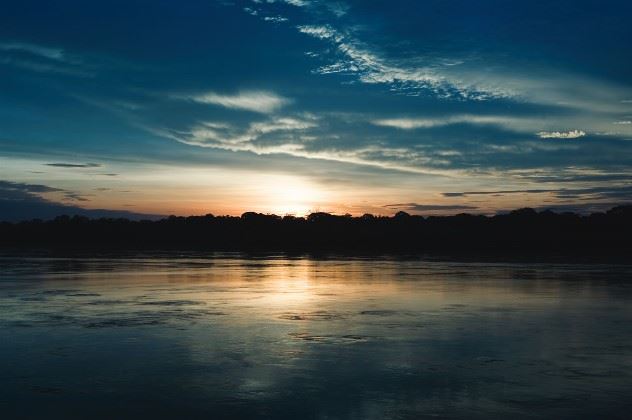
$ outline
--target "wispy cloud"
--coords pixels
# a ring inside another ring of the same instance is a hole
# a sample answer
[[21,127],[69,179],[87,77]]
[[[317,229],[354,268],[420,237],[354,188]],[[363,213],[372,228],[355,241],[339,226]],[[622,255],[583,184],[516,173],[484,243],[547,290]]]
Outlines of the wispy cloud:
[[267,16],[262,19],[265,21],[276,23],[279,23],[288,21],[288,18],[287,18],[280,16]]
[[[316,2],[281,0],[254,0],[263,10],[264,3],[281,3],[308,6],[305,23],[295,26],[299,32],[320,40],[327,44],[321,53],[310,52],[309,56],[319,60],[327,60],[312,72],[323,75],[336,74],[352,77],[361,83],[385,85],[392,92],[413,97],[431,93],[437,97],[474,101],[499,99],[576,110],[588,113],[603,113],[599,125],[611,124],[606,115],[620,113],[621,104],[628,104],[631,91],[628,87],[542,67],[535,73],[521,68],[511,68],[496,57],[485,57],[484,63],[476,56],[461,56],[440,57],[431,51],[416,52],[407,50],[403,52],[388,46],[364,42],[371,37],[361,32],[361,26],[346,26],[343,21],[326,22],[324,10],[340,18],[351,10],[346,2],[339,1]],[[608,130],[594,128],[592,132],[604,132]]]
[[577,188],[539,189],[498,190],[484,191],[450,192],[441,193],[445,197],[491,196],[517,195],[528,194],[549,194],[554,196],[559,199],[592,199],[597,200],[601,199],[616,200],[622,200],[622,202],[630,202],[632,190],[632,186],[625,185],[613,186],[604,186]]
[[270,4],[277,3],[283,3],[297,7],[305,7],[311,5],[312,1],[310,0],[251,0],[254,2],[252,3],[261,4],[266,3]]
[[[125,217],[135,219],[156,219],[160,216],[132,213],[125,211],[90,209],[85,209],[76,205],[71,205],[70,202],[84,202],[89,200],[81,194],[75,192],[39,184],[30,184],[0,180],[0,221],[17,221],[37,218],[42,219],[50,219],[62,215],[82,215],[95,218],[102,217]],[[48,195],[57,196],[57,199],[48,198]]]
[[523,69],[511,69],[497,62],[491,56],[487,61],[492,65],[484,67],[475,61],[469,62],[465,57],[437,58],[431,54],[413,53],[384,55],[379,47],[365,43],[356,36],[353,28],[338,29],[329,24],[297,25],[300,32],[328,43],[331,48],[327,48],[323,54],[315,55],[318,60],[328,56],[332,61],[313,70],[318,74],[338,74],[355,77],[362,83],[387,85],[390,91],[410,96],[418,96],[423,93],[430,93],[440,98],[449,98],[473,101],[501,99],[579,110],[591,113],[597,112],[615,114],[621,111],[621,104],[629,103],[625,97],[630,94],[630,89],[625,86],[543,68],[536,74],[527,72]]
[[475,206],[465,205],[453,205],[449,204],[445,205],[441,204],[429,204],[407,203],[402,203],[398,204],[388,204],[383,207],[393,209],[400,210],[404,210],[416,212],[441,211],[449,211],[470,210],[474,210],[479,208]]
[[244,7],[243,10],[247,13],[253,16],[256,16],[260,13],[258,11],[249,7]]
[[2,42],[0,45],[0,52],[4,52],[0,56],[0,63],[10,65],[32,71],[43,73],[54,73],[82,77],[90,77],[94,76],[94,68],[85,64],[77,56],[70,54],[65,50],[61,48],[40,45],[24,42]]
[[[281,117],[250,123],[246,128],[228,123],[206,122],[194,127],[188,134],[172,133],[172,138],[185,143],[206,147],[213,147],[235,151],[262,151],[272,149],[278,149],[282,144],[286,148],[292,148],[291,144],[300,142],[300,133],[317,126],[315,118]],[[267,138],[274,133],[274,139]]]
[[311,4],[311,1],[307,0],[281,0],[282,2],[298,7],[303,7],[307,6]]
[[505,97],[510,96],[508,91],[488,86],[484,88],[471,83],[467,84],[454,78],[449,78],[437,71],[438,63],[428,61],[427,66],[413,66],[401,61],[387,60],[363,43],[349,35],[335,29],[329,25],[301,25],[296,28],[302,33],[334,44],[339,57],[337,61],[332,64],[322,66],[314,72],[324,74],[340,73],[357,76],[361,82],[372,84],[388,84],[391,90],[411,94],[415,94],[422,90],[428,90],[442,97],[458,97],[475,100]]
[[[462,124],[481,126],[495,126],[503,129],[530,136],[535,132],[537,136],[543,139],[575,139],[588,135],[588,131],[577,129],[562,131],[556,130],[561,126],[570,127],[578,125],[590,127],[592,135],[601,136],[624,136],[631,126],[624,121],[612,122],[600,115],[578,115],[574,113],[568,113],[557,115],[553,118],[545,113],[536,113],[534,114],[516,114],[512,115],[502,114],[450,114],[428,117],[419,117],[409,116],[389,118],[381,118],[371,119],[370,123],[377,126],[393,128],[399,130],[412,130],[427,129]],[[618,128],[612,129],[613,124]]]
[[47,163],[46,166],[56,167],[67,168],[98,168],[103,166],[102,164],[96,163],[83,163],[79,164],[71,163]]
[[271,92],[263,91],[244,91],[233,95],[221,94],[213,92],[209,92],[196,95],[188,96],[188,99],[201,103],[216,105],[231,109],[245,110],[260,113],[272,113],[293,102],[289,99]]
[[625,182],[630,183],[632,180],[632,171],[626,167],[621,167],[617,168],[613,167],[606,168],[584,167],[565,167],[561,168],[541,168],[523,169],[503,171],[502,175],[517,179],[522,182],[553,183],[583,183],[596,182],[612,184],[614,182]]
[[[588,132],[577,129],[566,131],[556,131],[551,129],[564,125],[585,124],[596,129],[605,129],[608,125],[603,119],[570,115],[553,118],[547,118],[537,115],[491,115],[455,114],[429,118],[408,117],[376,119],[370,121],[373,125],[401,130],[411,130],[426,129],[463,124],[479,126],[493,126],[518,133],[531,136],[537,129],[536,136],[542,139],[575,139],[586,136]],[[615,136],[620,135],[620,133],[601,131],[594,131],[594,135],[604,135]],[[501,147],[510,147],[506,145]]]
[[[319,125],[319,117],[307,114],[297,116],[272,118],[262,121],[252,122],[246,126],[224,122],[207,122],[196,125],[189,131],[174,130],[155,128],[147,128],[154,134],[169,138],[188,145],[240,152],[250,152],[261,155],[281,154],[310,159],[317,159],[363,165],[412,173],[440,173],[442,170],[430,169],[427,165],[431,161],[422,151],[401,147],[394,147],[382,144],[366,144],[359,147],[344,147],[328,145]],[[327,134],[335,142],[340,136]]]
[[553,189],[524,189],[522,190],[505,190],[483,191],[452,192],[445,192],[441,194],[445,197],[461,197],[483,195],[496,195],[519,194],[541,194],[554,192],[559,190]]
[[330,3],[326,3],[326,6],[335,16],[339,18],[345,16],[348,12],[350,8],[351,7],[347,4],[342,2],[328,2]]
[[449,115],[438,118],[399,118],[377,119],[371,121],[372,124],[379,126],[388,127],[405,130],[412,130],[416,129],[437,127],[455,124],[467,123],[472,124],[493,124],[507,126],[514,125],[518,123],[525,122],[525,118],[514,117],[498,115],[466,115]]
[[83,194],[82,194],[75,192],[68,192],[64,193],[63,199],[67,201],[77,201],[84,202],[91,201]]
[[40,73],[49,73],[81,77],[93,77],[94,73],[90,70],[86,70],[76,66],[66,65],[61,65],[54,62],[40,62],[32,60],[27,60],[14,57],[0,57],[0,64],[5,64]]
[[89,201],[84,195],[77,192],[48,186],[39,184],[31,184],[7,181],[0,180],[0,200],[11,201],[38,200],[42,202],[46,200],[43,196],[48,194],[59,195],[61,194],[61,198],[66,201]]
[[57,192],[64,192],[65,190],[57,188],[39,184],[32,184],[22,183],[0,180],[0,191],[3,193],[2,198],[7,199],[14,197],[9,195],[10,192],[36,194],[48,193]]
[[575,139],[586,136],[586,132],[579,130],[571,130],[569,131],[542,131],[537,133],[537,136],[543,139]]
[[278,131],[305,130],[317,126],[313,119],[308,120],[306,119],[300,119],[287,117],[285,118],[279,118],[275,120],[267,122],[260,122],[251,124],[249,132],[261,133],[263,134]]
[[371,123],[378,126],[394,128],[405,130],[411,130],[421,128],[427,128],[437,126],[439,121],[428,119],[402,118],[390,118],[388,119],[379,119],[371,121]]
[[34,44],[18,42],[11,42],[7,43],[0,43],[0,50],[9,51],[19,51],[58,61],[66,61],[66,56],[63,49],[43,46]]

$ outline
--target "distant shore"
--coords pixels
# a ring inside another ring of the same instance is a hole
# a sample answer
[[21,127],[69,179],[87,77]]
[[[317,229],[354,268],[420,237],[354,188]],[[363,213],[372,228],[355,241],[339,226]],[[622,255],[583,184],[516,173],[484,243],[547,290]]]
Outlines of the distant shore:
[[395,254],[418,253],[469,255],[553,255],[602,256],[617,255],[625,257],[632,249],[632,206],[618,206],[604,213],[585,215],[570,213],[538,212],[532,209],[519,209],[503,215],[489,216],[461,214],[453,216],[416,216],[401,212],[392,217],[365,215],[358,217],[332,215],[325,213],[313,213],[306,217],[280,216],[248,212],[239,217],[209,215],[184,217],[171,216],[157,221],[132,221],[125,219],[91,219],[80,216],[62,216],[50,221],[35,220],[15,223],[0,222],[0,249],[17,251],[29,249],[78,251],[105,250],[109,251],[175,249],[185,250],[311,252],[319,253],[336,252],[368,254],[379,252]]

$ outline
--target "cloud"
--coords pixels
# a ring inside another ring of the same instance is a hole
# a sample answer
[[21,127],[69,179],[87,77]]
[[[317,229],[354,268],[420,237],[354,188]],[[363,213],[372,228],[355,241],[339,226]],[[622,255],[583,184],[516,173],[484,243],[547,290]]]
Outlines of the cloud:
[[582,188],[543,189],[500,190],[484,191],[452,192],[446,192],[441,194],[445,197],[459,197],[476,196],[524,194],[551,194],[560,199],[598,199],[621,200],[621,202],[630,202],[632,199],[632,186],[628,185],[623,185],[619,186],[590,187]]
[[327,3],[326,6],[335,16],[339,18],[345,16],[348,12],[350,8],[348,4],[340,2],[330,2],[332,3]]
[[466,205],[453,205],[429,204],[407,203],[402,203],[398,204],[390,204],[383,206],[391,209],[404,210],[416,212],[441,211],[473,210],[478,209],[478,207]]
[[300,7],[305,7],[310,5],[311,3],[311,1],[307,0],[280,0],[283,1],[283,2],[293,6]]
[[329,25],[300,25],[296,28],[302,33],[334,44],[339,57],[337,61],[332,64],[319,67],[315,72],[321,74],[329,74],[336,73],[352,75],[356,75],[361,82],[371,84],[388,84],[391,90],[403,93],[416,95],[419,91],[426,90],[430,91],[441,97],[456,97],[474,100],[501,98],[512,96],[508,91],[492,86],[478,86],[473,83],[465,83],[454,77],[447,77],[438,71],[439,63],[429,61],[425,66],[411,65],[404,60],[385,59],[363,43],[352,37],[335,29]]
[[296,27],[300,32],[314,37],[320,39],[330,39],[336,42],[342,42],[345,38],[330,26],[301,25]]
[[[593,136],[601,136],[620,137],[626,133],[627,125],[625,121],[614,123],[622,127],[618,132],[606,131],[612,123],[602,118],[590,116],[581,116],[573,114],[556,116],[552,118],[544,113],[530,113],[513,115],[500,114],[494,115],[460,114],[426,117],[412,117],[408,116],[400,117],[371,119],[370,123],[376,126],[393,128],[399,130],[415,130],[451,126],[460,124],[475,125],[479,128],[486,126],[494,126],[501,129],[513,131],[517,134],[523,135],[523,139],[531,138],[533,132],[542,139],[574,139],[588,135],[586,131],[577,129],[566,131],[559,131],[553,130],[561,125],[570,126],[581,124],[590,126],[594,129]],[[514,146],[505,144],[501,146],[507,148]],[[541,147],[532,144],[531,148]]]
[[[335,74],[348,77],[342,82],[352,84],[356,82],[383,85],[394,94],[410,96],[433,95],[438,98],[462,101],[476,101],[489,100],[510,101],[518,107],[541,106],[542,115],[489,116],[459,115],[442,118],[387,118],[373,121],[374,125],[410,130],[461,124],[494,125],[523,134],[532,133],[546,139],[569,139],[583,137],[587,132],[597,135],[629,138],[628,126],[624,122],[612,124],[621,116],[621,104],[629,103],[630,87],[610,81],[591,78],[535,63],[530,67],[512,67],[511,62],[499,56],[482,57],[475,53],[456,53],[449,56],[439,55],[442,51],[422,47],[417,48],[404,40],[381,36],[371,37],[374,30],[360,24],[352,26],[346,25],[346,20],[334,20],[332,13],[338,17],[348,13],[349,7],[343,1],[313,2],[303,17],[304,21],[295,28],[301,33],[323,42],[323,51],[308,51],[307,55],[320,63],[312,72],[323,75]],[[494,152],[528,153],[542,146],[533,145],[505,145],[497,147]],[[585,130],[557,131],[559,127],[573,127],[582,125]],[[261,0],[255,2],[261,6],[265,3],[280,3],[280,0]],[[559,149],[559,142],[551,142]]]
[[265,21],[276,23],[279,23],[287,21],[289,19],[281,16],[267,16],[262,19]]
[[62,193],[66,199],[85,201],[79,194],[69,191],[44,185],[22,183],[0,180],[0,221],[17,221],[35,219],[50,219],[62,215],[80,215],[94,218],[109,217],[123,217],[133,219],[156,219],[160,216],[114,210],[94,209],[88,209],[56,202],[40,196],[46,193]]
[[198,95],[190,96],[187,98],[200,103],[217,105],[231,109],[238,109],[261,113],[272,113],[289,104],[291,100],[271,92],[261,91],[246,91],[231,95],[227,95],[210,92]]
[[571,130],[565,132],[555,131],[549,132],[551,131],[543,131],[536,133],[539,138],[546,139],[574,139],[586,136],[586,132],[579,130]]
[[84,202],[91,201],[87,198],[86,198],[84,194],[82,194],[74,192],[65,192],[64,195],[64,199],[70,201],[79,201]]
[[258,15],[258,11],[254,9],[248,7],[244,7],[243,10],[247,13],[253,16],[257,16]]
[[552,168],[544,169],[540,168],[525,170],[515,170],[503,171],[503,176],[509,176],[524,182],[551,183],[587,183],[600,182],[604,183],[623,182],[632,182],[632,173],[627,169],[618,169],[613,167],[597,169],[598,168],[571,168]]
[[0,44],[0,51],[5,53],[0,58],[0,63],[10,65],[37,72],[44,73],[54,73],[82,77],[91,77],[95,76],[94,69],[84,63],[76,56],[67,53],[64,49],[45,46],[23,42],[5,42]]
[[412,118],[393,118],[391,119],[380,119],[371,121],[372,124],[379,126],[388,127],[406,130],[409,130],[421,128],[427,128],[434,127],[440,125],[444,125],[449,124],[447,120],[418,119]]
[[318,59],[328,56],[331,62],[314,69],[317,74],[338,74],[355,77],[362,83],[387,85],[389,90],[395,93],[410,96],[419,96],[424,93],[431,93],[439,97],[475,101],[500,99],[518,102],[544,105],[553,107],[614,114],[620,112],[620,103],[630,103],[620,99],[629,95],[630,90],[627,86],[580,76],[552,68],[541,67],[535,72],[519,68],[507,67],[506,63],[494,57],[483,57],[484,61],[475,56],[439,57],[431,51],[417,53],[408,51],[398,54],[397,50],[387,44],[386,48],[365,43],[355,35],[360,32],[354,27],[336,28],[327,23],[297,25],[298,31],[325,42],[330,45]]
[[103,166],[103,165],[96,163],[72,164],[74,163],[47,163],[46,166],[56,167],[69,168],[98,168]]
[[537,120],[530,118],[514,117],[498,115],[473,115],[465,114],[463,115],[450,115],[439,118],[399,118],[377,119],[370,121],[374,125],[395,128],[403,130],[410,130],[445,126],[455,124],[460,124],[464,123],[471,124],[491,124],[505,126],[521,126],[521,128],[531,127]]
[[36,184],[19,183],[15,182],[7,181],[0,180],[0,190],[3,193],[2,198],[6,199],[13,194],[18,194],[19,197],[22,194],[36,194],[56,192],[61,192],[65,191],[65,190],[44,185]]
[[66,61],[66,56],[63,49],[47,47],[28,43],[16,42],[12,42],[10,43],[0,43],[0,50],[9,51],[17,51],[24,52],[42,57],[48,59],[58,61]]
[[20,183],[7,181],[0,181],[0,199],[11,200],[22,199],[27,196],[31,198],[37,197],[43,199],[40,194],[58,193],[62,194],[63,199],[73,201],[89,201],[84,195],[79,193],[62,189],[39,184]]
[[306,130],[317,127],[315,118],[281,117],[251,123],[245,127],[228,123],[206,122],[198,125],[187,133],[171,133],[170,137],[184,143],[206,147],[211,147],[234,151],[252,151],[258,153],[268,152],[272,150],[278,151],[280,146],[288,150],[292,148],[293,142],[297,148],[302,138],[300,134]]
[[341,143],[337,145],[329,144],[329,141],[339,142],[340,138],[337,134],[325,134],[319,124],[319,117],[309,114],[297,115],[299,116],[272,118],[262,121],[253,122],[245,126],[226,122],[206,122],[195,125],[188,131],[172,130],[165,128],[147,128],[150,132],[188,145],[226,150],[237,152],[251,152],[259,155],[282,154],[303,158],[341,162],[414,173],[442,172],[420,166],[429,162],[422,152],[401,147],[391,147],[381,144],[363,144],[358,147],[349,147]]
[[311,5],[312,4],[311,0],[252,0],[253,3],[259,4],[266,3],[271,4],[278,3],[282,3],[290,5],[297,7],[306,7]]
[[51,63],[44,63],[31,60],[26,60],[13,57],[0,57],[0,64],[5,64],[14,66],[28,70],[41,73],[53,73],[72,76],[83,77],[94,77],[94,72],[82,69],[76,66],[70,66],[68,65],[64,66]]
[[523,190],[507,190],[485,191],[479,191],[457,192],[446,192],[442,193],[443,196],[448,197],[462,197],[478,195],[494,195],[517,194],[538,194],[554,192],[559,191],[555,189],[525,189]]
[[276,131],[283,131],[304,130],[318,126],[313,120],[293,118],[289,117],[279,118],[271,121],[251,123],[249,133],[257,133],[264,134]]

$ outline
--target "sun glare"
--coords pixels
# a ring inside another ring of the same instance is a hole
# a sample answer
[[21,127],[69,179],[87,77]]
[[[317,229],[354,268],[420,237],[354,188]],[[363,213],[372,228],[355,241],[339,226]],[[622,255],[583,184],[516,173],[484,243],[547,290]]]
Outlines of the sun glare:
[[274,176],[265,178],[261,185],[261,190],[265,200],[267,209],[269,212],[281,215],[289,214],[299,216],[303,216],[319,208],[323,204],[327,194],[318,186],[301,178],[288,176]]

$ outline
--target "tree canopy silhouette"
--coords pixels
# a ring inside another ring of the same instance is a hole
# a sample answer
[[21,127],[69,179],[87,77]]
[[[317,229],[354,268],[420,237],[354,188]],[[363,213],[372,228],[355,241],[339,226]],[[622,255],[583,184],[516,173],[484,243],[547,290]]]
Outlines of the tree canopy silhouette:
[[624,253],[632,250],[632,206],[618,206],[604,213],[585,215],[523,209],[493,216],[462,214],[451,216],[421,216],[400,212],[392,217],[365,214],[359,217],[343,216],[320,212],[303,217],[285,216],[247,212],[240,217],[207,215],[186,217],[172,216],[156,221],[136,221],[108,218],[92,219],[82,216],[61,216],[49,221],[35,220],[16,223],[0,222],[0,248],[43,248],[180,249],[240,250],[328,251],[448,252],[480,253],[492,250],[506,252],[549,252]]

